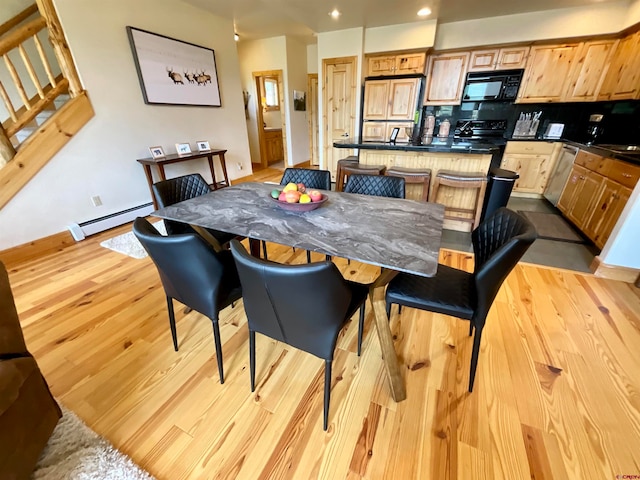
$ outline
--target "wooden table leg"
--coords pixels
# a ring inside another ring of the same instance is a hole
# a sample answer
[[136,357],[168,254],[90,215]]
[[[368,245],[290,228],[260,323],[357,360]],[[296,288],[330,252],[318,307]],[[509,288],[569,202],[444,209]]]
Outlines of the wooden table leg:
[[208,162],[210,169],[212,180],[212,186],[214,190],[217,190],[218,188],[217,182],[214,169],[213,159],[213,155],[209,154],[207,157]]
[[230,186],[230,184],[226,167],[226,164],[224,152],[220,152],[218,155],[221,163],[221,167],[223,172],[224,180],[226,185],[224,186]]
[[192,228],[201,236],[213,247],[216,252],[220,252],[224,249],[222,247],[216,238],[204,228],[196,225],[191,225]]
[[160,173],[161,180],[166,180],[166,176],[165,172],[164,167],[162,164],[158,164],[159,173]]
[[257,258],[260,258],[260,247],[261,241],[256,239],[249,238],[249,242],[250,250],[251,255]]
[[382,269],[381,275],[369,286],[369,298],[374,316],[377,334],[379,339],[384,363],[391,390],[391,395],[395,402],[399,402],[406,399],[406,391],[404,379],[402,378],[401,371],[394,345],[389,323],[387,319],[384,296],[385,287],[398,272],[386,269]]
[[152,168],[148,165],[143,165],[144,170],[152,200],[154,207],[157,211],[158,207],[157,202],[153,193],[152,184],[153,186],[153,179],[151,169]]

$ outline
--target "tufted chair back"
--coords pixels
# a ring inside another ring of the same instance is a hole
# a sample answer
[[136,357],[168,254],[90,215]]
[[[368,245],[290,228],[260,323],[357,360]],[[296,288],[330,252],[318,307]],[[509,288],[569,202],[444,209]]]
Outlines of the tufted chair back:
[[404,178],[392,176],[374,175],[368,175],[354,174],[349,176],[347,183],[344,190],[347,193],[354,193],[368,195],[397,198],[405,198],[405,182]]
[[285,185],[288,183],[303,183],[307,189],[312,189],[331,190],[331,176],[329,170],[321,170],[298,168],[287,168],[284,173],[279,185]]

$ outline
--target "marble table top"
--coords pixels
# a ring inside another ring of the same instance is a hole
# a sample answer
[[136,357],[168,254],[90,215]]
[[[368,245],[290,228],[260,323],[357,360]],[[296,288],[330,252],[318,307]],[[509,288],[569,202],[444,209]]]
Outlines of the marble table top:
[[283,188],[274,184],[254,183],[242,183],[160,209],[151,215],[161,218],[178,221],[248,237],[353,260],[423,276],[436,275],[444,214],[444,207],[439,204],[329,191],[323,191],[329,198],[319,209],[304,213],[286,211],[280,208],[269,195],[274,188]]

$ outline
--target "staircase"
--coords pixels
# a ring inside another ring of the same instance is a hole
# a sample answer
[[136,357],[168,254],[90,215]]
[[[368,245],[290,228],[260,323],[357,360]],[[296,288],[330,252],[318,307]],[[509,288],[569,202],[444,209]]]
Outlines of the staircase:
[[[53,4],[53,0],[37,0],[37,2],[0,26],[0,53],[5,63],[0,62],[0,172],[0,209],[4,206],[94,115],[93,108],[81,84]],[[49,58],[55,58],[56,62],[51,62]]]

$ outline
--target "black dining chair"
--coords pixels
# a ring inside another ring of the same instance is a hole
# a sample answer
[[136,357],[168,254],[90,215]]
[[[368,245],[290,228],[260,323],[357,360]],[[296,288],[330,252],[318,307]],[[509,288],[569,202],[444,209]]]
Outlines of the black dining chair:
[[200,236],[195,233],[178,234],[163,236],[144,218],[138,217],[133,223],[133,232],[151,258],[158,270],[166,296],[170,327],[175,351],[179,351],[173,305],[174,299],[208,317],[212,323],[220,383],[224,383],[223,359],[218,320],[219,312],[243,296],[237,270],[231,252],[227,250],[217,252]]
[[[280,181],[280,185],[286,185],[289,183],[303,183],[307,190],[312,189],[331,190],[331,173],[327,170],[322,170],[299,168],[287,168],[284,173]],[[311,253],[306,250],[307,263],[311,263]],[[330,260],[331,258],[328,254],[325,259]],[[267,258],[265,254],[265,259]]]
[[249,328],[250,373],[251,391],[255,391],[255,332],[260,333],[314,355],[325,360],[324,411],[323,429],[327,430],[330,395],[332,362],[338,335],[343,326],[359,308],[360,312],[358,343],[358,355],[360,354],[364,319],[364,305],[368,292],[367,286],[345,280],[336,266],[330,261],[308,264],[287,265],[275,263],[252,257],[237,240],[232,240],[230,247],[236,262],[243,290],[243,300]]
[[503,282],[536,238],[537,234],[532,224],[524,217],[506,208],[500,208],[482,222],[472,233],[472,240],[474,252],[474,272],[470,273],[440,264],[435,277],[424,277],[403,273],[398,274],[389,284],[386,293],[386,311],[389,319],[392,304],[425,310],[456,317],[470,321],[470,336],[475,331],[470,369],[469,392],[473,390],[482,333],[489,310]]
[[[152,185],[152,190],[159,208],[163,208],[179,202],[194,198],[212,192],[211,188],[200,174],[190,174],[182,176],[160,181]],[[195,233],[195,231],[189,224],[164,219],[167,232],[170,235],[186,233]],[[227,243],[236,236],[232,234],[212,229],[206,229],[218,242],[221,246]]]
[[368,175],[354,174],[349,176],[343,192],[395,198],[405,198],[405,180],[401,177],[378,175]]

